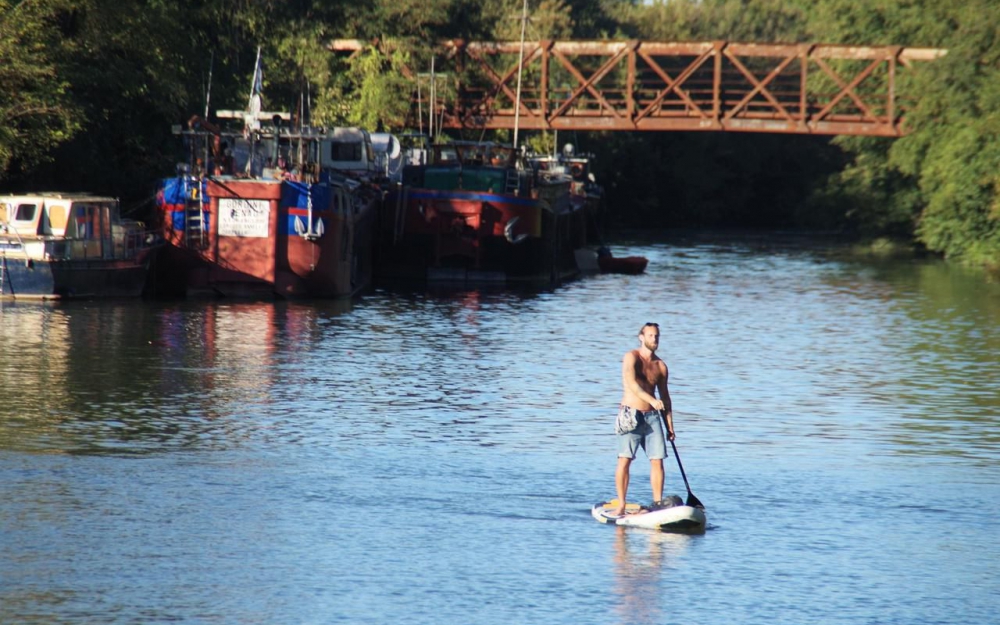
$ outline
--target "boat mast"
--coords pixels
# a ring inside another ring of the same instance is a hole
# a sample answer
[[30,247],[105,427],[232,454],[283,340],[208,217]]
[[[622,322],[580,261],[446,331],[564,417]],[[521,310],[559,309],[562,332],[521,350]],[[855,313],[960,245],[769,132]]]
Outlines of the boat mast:
[[256,148],[255,131],[259,129],[258,115],[262,108],[262,96],[261,98],[262,84],[261,47],[258,46],[253,77],[248,105],[244,123],[245,127],[245,132],[249,134],[250,146],[250,156],[247,162],[246,171],[247,174],[252,174],[253,168],[254,155]]
[[204,118],[207,122],[209,118],[210,110],[210,100],[212,81],[214,62],[214,49],[210,55],[210,64],[208,74],[206,90],[206,94],[204,114]]
[[420,77],[418,73],[416,82],[417,90],[418,116],[418,133],[421,134],[423,133],[422,107],[422,99],[420,83]]
[[513,145],[515,151],[518,146],[519,117],[521,101],[522,75],[523,70],[524,50],[525,37],[527,18],[527,0],[524,0],[521,20],[522,24],[520,46],[518,70],[518,77],[516,94]]
[[435,58],[432,54],[431,60],[430,85],[429,129],[429,136],[433,142],[435,135],[435,120],[434,118],[436,106],[436,79]]

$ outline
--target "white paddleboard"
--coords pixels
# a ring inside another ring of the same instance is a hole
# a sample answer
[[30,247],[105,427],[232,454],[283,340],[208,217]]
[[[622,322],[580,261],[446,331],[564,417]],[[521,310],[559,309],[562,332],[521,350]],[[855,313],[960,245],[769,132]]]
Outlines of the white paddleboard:
[[614,525],[671,531],[697,532],[704,531],[707,519],[702,509],[682,504],[652,509],[633,503],[626,504],[626,514],[618,516],[611,513],[619,505],[616,499],[611,501],[595,504],[592,510],[592,516],[600,522]]

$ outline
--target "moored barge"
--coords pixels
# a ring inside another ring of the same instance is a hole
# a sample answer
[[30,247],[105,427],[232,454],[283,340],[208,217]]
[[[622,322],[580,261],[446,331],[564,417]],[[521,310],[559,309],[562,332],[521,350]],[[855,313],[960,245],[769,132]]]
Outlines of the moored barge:
[[488,142],[453,142],[426,146],[427,162],[404,166],[401,191],[386,205],[381,235],[380,272],[388,280],[467,283],[487,282],[552,284],[573,276],[578,272],[573,251],[585,245],[586,227],[583,206],[571,200],[572,178],[561,172],[534,167],[510,146]]
[[162,231],[168,246],[154,273],[156,295],[214,295],[257,298],[350,297],[371,283],[375,226],[384,191],[377,182],[380,172],[369,133],[359,129],[290,128],[284,125],[288,115],[271,113],[248,114],[219,112],[220,117],[244,117],[245,128],[228,132],[194,117],[182,134],[189,145],[192,159],[173,177],[163,181],[157,200]]

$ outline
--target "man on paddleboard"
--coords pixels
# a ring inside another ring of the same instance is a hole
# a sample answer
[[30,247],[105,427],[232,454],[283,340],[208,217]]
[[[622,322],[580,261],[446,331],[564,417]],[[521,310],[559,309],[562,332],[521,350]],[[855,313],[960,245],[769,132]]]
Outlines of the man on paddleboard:
[[613,513],[620,516],[625,513],[626,499],[629,482],[631,462],[635,459],[639,448],[643,449],[651,463],[650,478],[654,503],[661,501],[664,484],[663,460],[666,456],[666,445],[663,432],[664,424],[670,441],[675,439],[672,418],[672,406],[667,386],[668,370],[664,361],[656,355],[660,335],[659,326],[655,323],[645,323],[638,333],[640,347],[626,353],[623,358],[622,371],[624,391],[616,423],[618,458],[615,479],[619,506]]

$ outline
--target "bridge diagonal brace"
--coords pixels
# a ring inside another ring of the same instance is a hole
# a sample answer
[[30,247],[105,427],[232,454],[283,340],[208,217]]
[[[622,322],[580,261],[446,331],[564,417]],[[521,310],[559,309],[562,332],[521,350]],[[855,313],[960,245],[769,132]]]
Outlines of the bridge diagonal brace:
[[878,118],[873,113],[870,107],[863,102],[854,90],[859,84],[867,78],[884,59],[875,59],[849,83],[845,82],[832,68],[819,57],[813,58],[825,73],[836,82],[841,91],[814,116],[814,121],[820,121],[827,116],[838,103],[845,97],[849,97],[862,113],[862,117],[879,124]]
[[623,117],[603,96],[593,85],[609,73],[628,53],[628,48],[623,48],[616,53],[597,70],[589,79],[584,77],[566,57],[563,53],[553,48],[552,54],[558,59],[561,65],[575,77],[580,84],[573,92],[568,99],[549,116],[550,120],[562,116],[576,101],[579,96],[585,91],[589,92],[600,104],[616,118],[622,119]]
[[512,102],[516,100],[516,96],[506,84],[512,74],[510,69],[506,75],[502,77],[488,64],[482,56],[471,50],[465,49],[465,55],[474,60],[493,82],[493,87],[480,101],[477,105],[470,106],[467,108],[476,108],[479,106],[489,109],[490,105],[496,100],[496,96],[502,92],[507,94],[510,98]]
[[673,92],[677,94],[685,103],[703,119],[709,119],[708,115],[692,100],[687,92],[681,88],[684,82],[708,60],[715,53],[714,49],[707,50],[698,57],[679,74],[676,80],[671,79],[668,73],[651,57],[640,49],[638,53],[646,61],[649,66],[664,82],[668,86],[659,92],[652,102],[636,115],[636,121],[651,116],[652,112],[661,105],[666,96]]
[[[495,83],[489,95],[480,102],[484,106],[496,102],[496,96],[502,92],[509,97],[512,103],[517,103],[518,99],[516,93],[509,85],[510,80],[517,75],[520,66],[516,63],[501,77],[486,61],[482,55],[467,49],[466,54],[477,62],[479,66],[490,78]],[[525,55],[523,63],[520,67],[525,67],[541,55],[541,47],[537,45]],[[520,106],[522,113],[530,116],[537,117],[539,112],[528,108],[522,100]]]
[[773,95],[767,87],[787,66],[797,59],[797,55],[788,56],[765,77],[762,81],[758,81],[755,75],[747,69],[737,57],[724,49],[723,53],[733,64],[755,87],[748,93],[729,111],[724,115],[723,120],[731,120],[758,94],[762,95],[768,100],[778,113],[791,122],[797,121],[788,111]]

